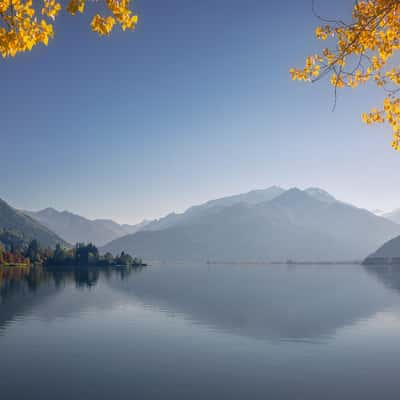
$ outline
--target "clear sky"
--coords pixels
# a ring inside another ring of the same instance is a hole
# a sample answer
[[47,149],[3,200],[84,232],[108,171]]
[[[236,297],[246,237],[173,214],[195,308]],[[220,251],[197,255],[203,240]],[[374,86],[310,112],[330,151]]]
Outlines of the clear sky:
[[[319,48],[312,34],[318,22],[312,14],[311,0],[281,1],[251,0],[137,0],[135,7],[140,17],[139,27],[135,33],[115,31],[110,38],[101,38],[90,32],[88,16],[62,16],[55,21],[56,36],[47,48],[41,46],[12,60],[0,60],[1,91],[0,104],[0,145],[1,197],[15,207],[34,210],[50,206],[75,212],[88,217],[109,217],[121,222],[133,223],[145,218],[154,218],[214,198],[273,185],[324,188],[340,199],[368,208],[392,209],[400,206],[400,187],[398,180],[400,155],[390,149],[390,127],[368,127],[362,124],[360,114],[381,102],[382,94],[373,89],[346,90],[340,93],[336,110],[332,113],[333,91],[326,81],[311,85],[291,82],[288,71],[291,66],[303,66],[304,57]],[[349,16],[351,1],[316,0],[320,12],[329,16]],[[93,15],[96,4],[91,4],[88,11]]]

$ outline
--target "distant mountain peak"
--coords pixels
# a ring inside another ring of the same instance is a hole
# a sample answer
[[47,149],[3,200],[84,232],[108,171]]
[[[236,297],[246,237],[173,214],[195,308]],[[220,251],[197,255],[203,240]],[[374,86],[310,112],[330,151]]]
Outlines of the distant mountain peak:
[[22,235],[23,239],[28,241],[32,239],[38,240],[41,245],[53,247],[58,243],[65,245],[68,244],[45,226],[19,210],[15,209],[8,204],[4,200],[0,199],[0,230],[16,232]]
[[306,193],[321,201],[332,203],[330,202],[336,202],[337,200],[336,198],[326,191],[320,188],[314,187],[310,187],[305,190]]
[[275,185],[268,187],[264,189],[256,189],[249,192],[247,193],[262,192],[280,192],[282,193],[286,190],[281,187],[276,185]]
[[123,250],[137,254],[147,260],[172,261],[196,261],[207,260],[230,261],[254,261],[258,260],[281,261],[287,260],[318,261],[360,260],[380,244],[400,233],[400,226],[363,210],[339,201],[322,189],[316,188],[301,189],[294,187],[279,194],[279,190],[269,197],[268,191],[255,191],[215,200],[193,207],[182,214],[170,216],[150,224],[149,228],[116,240],[103,247],[100,251],[117,253]]
[[44,209],[38,211],[38,213],[45,214],[56,214],[60,212],[54,208],[50,207],[48,207]]
[[306,192],[296,187],[294,187],[285,191],[281,194],[273,199],[272,200],[273,203],[282,203],[289,202],[294,204],[299,201],[302,200],[313,200],[313,196],[312,196]]
[[272,186],[266,189],[261,189],[253,190],[248,192],[210,200],[202,204],[192,206],[183,213],[179,214],[171,213],[161,218],[148,223],[143,230],[150,231],[162,230],[178,224],[184,224],[191,223],[196,219],[198,220],[211,213],[216,213],[225,208],[231,207],[241,203],[248,205],[255,205],[261,203],[270,201],[285,192],[285,190],[277,186]]
[[297,194],[303,193],[305,192],[297,187],[293,187],[284,192],[288,194],[292,194],[299,193]]
[[83,242],[87,243],[91,242],[99,246],[103,245],[110,241],[134,232],[144,227],[145,223],[134,225],[121,225],[109,219],[100,219],[92,220],[70,212],[66,210],[62,212],[50,207],[36,212],[23,211],[23,213],[37,221],[70,243]]

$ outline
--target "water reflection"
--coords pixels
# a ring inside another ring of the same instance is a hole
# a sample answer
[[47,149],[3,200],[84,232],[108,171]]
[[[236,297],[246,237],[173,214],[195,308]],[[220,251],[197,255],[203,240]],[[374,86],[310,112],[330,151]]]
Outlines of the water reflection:
[[326,267],[314,266],[284,267],[208,266],[202,265],[184,266],[170,265],[149,267],[141,270],[40,270],[2,271],[1,279],[0,330],[0,370],[2,395],[8,400],[31,399],[69,399],[106,400],[113,398],[178,399],[230,398],[281,399],[397,399],[398,389],[400,318],[399,271],[391,269],[366,269],[355,265]]
[[[0,270],[0,328],[18,315],[25,315],[39,303],[47,318],[75,314],[94,307],[99,311],[112,308],[118,303],[133,303],[173,317],[177,317],[216,330],[258,339],[320,342],[331,339],[340,329],[368,319],[380,312],[393,311],[398,312],[400,284],[400,269],[388,267],[363,267],[355,265],[330,267],[316,266],[285,267],[207,266],[203,265],[183,266],[172,265],[146,268],[86,268],[45,270],[40,268]],[[58,302],[56,298],[66,288],[70,289]],[[81,297],[79,291],[90,288],[90,292]]]
[[[128,278],[131,274],[140,272],[143,267],[127,267],[83,268],[82,267],[62,269],[63,268],[47,269],[39,266],[30,268],[6,268],[0,267],[0,330],[6,326],[8,322],[13,320],[18,316],[26,315],[35,307],[39,304],[54,301],[54,296],[59,293],[65,288],[73,286],[77,289],[93,289],[103,278],[106,282],[112,279],[121,280]],[[64,305],[67,308],[72,306],[72,302],[68,302]],[[60,310],[54,310],[55,318]],[[76,309],[76,303],[73,308]],[[80,306],[84,307],[84,303]]]
[[133,272],[137,272],[141,271],[142,267],[107,267],[103,268],[89,267],[85,268],[81,267],[63,269],[59,268],[49,269],[38,266],[30,268],[6,268],[0,267],[0,298],[1,302],[5,302],[9,297],[27,290],[33,292],[43,285],[48,285],[52,283],[58,288],[65,286],[74,282],[77,288],[92,288],[97,284],[101,276],[108,280],[113,276],[117,276],[123,280],[128,277]]
[[400,266],[396,265],[381,265],[383,266],[375,265],[369,265],[364,267],[366,271],[376,278],[381,282],[387,287],[391,289],[400,293]]
[[160,309],[167,313],[178,314],[191,321],[211,328],[258,339],[319,341],[331,338],[339,329],[367,319],[379,312],[391,309],[393,305],[399,303],[399,297],[392,292],[386,290],[360,266],[355,265],[329,267],[323,266],[310,266],[288,267],[284,266],[264,267],[235,266],[187,267],[169,266],[149,269],[136,280],[130,280],[123,282],[110,282],[111,286],[116,290],[135,294],[143,303]]

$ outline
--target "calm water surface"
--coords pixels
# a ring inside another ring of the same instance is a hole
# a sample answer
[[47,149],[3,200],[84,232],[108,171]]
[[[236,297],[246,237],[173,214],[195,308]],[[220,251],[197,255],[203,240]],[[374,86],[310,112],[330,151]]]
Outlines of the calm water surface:
[[303,266],[161,265],[132,271],[98,270],[59,272],[55,273],[40,271],[22,272],[0,270],[0,381],[1,399],[196,399],[398,399],[400,364],[400,269],[382,268],[367,269],[361,266]]

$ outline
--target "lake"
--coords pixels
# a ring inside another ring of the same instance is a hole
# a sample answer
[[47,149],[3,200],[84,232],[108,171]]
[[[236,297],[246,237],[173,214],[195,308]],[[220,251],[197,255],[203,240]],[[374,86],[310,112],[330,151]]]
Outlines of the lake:
[[143,269],[59,271],[0,270],[0,384],[2,400],[21,399],[223,399],[399,399],[400,347],[400,269],[385,267],[366,268],[358,265],[325,266],[265,265],[182,265],[152,265]]

